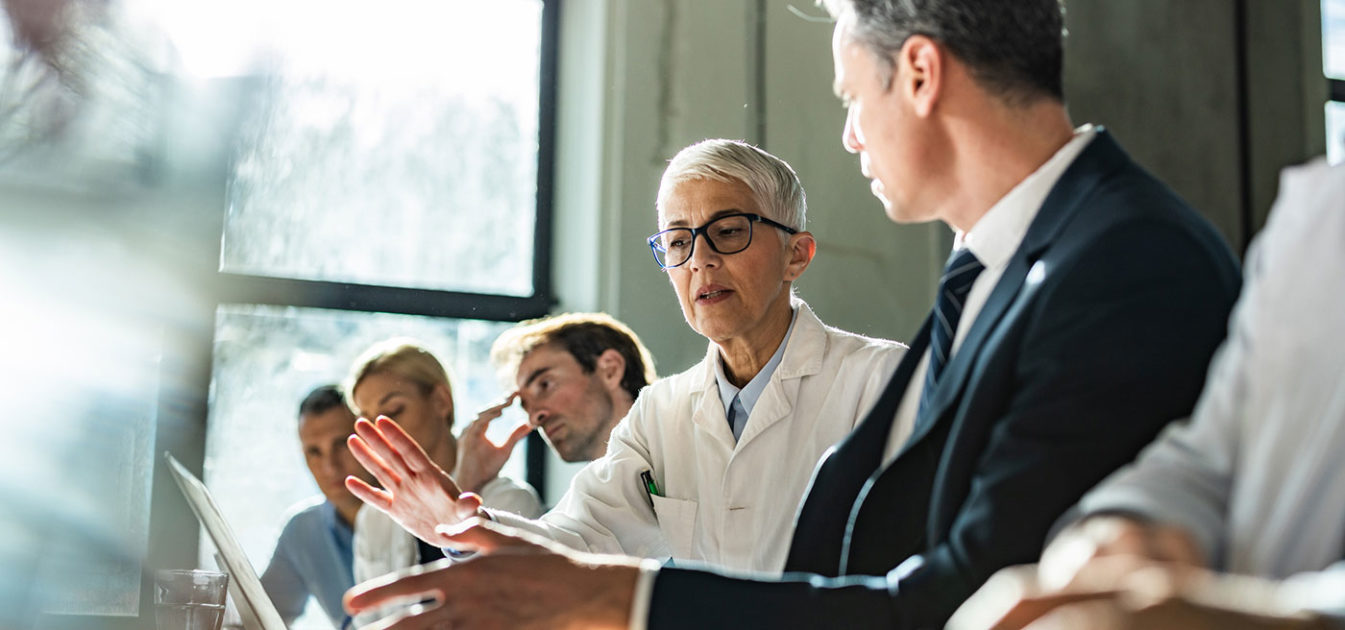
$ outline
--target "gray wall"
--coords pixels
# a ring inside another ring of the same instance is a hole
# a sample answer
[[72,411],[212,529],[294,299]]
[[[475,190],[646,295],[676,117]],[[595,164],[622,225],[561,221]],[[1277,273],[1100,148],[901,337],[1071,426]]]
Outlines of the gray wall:
[[[811,3],[770,0],[596,2],[567,2],[562,30],[562,90],[557,252],[581,240],[596,255],[574,257],[582,273],[571,274],[564,258],[557,265],[562,310],[601,309],[623,319],[644,336],[665,374],[682,370],[703,356],[704,342],[685,326],[672,294],[642,241],[654,228],[653,200],[663,165],[680,147],[707,137],[725,136],[755,142],[793,164],[809,193],[810,227],[820,241],[817,260],[798,284],[799,292],[829,324],[902,341],[914,333],[927,308],[950,238],[942,226],[895,226],[886,219],[839,140],[844,113],[831,92],[830,23],[800,18],[825,14]],[[1321,109],[1325,91],[1320,76],[1319,3],[1308,0],[1130,0],[1072,0],[1068,3],[1066,89],[1074,122],[1098,122],[1108,127],[1137,159],[1206,214],[1239,252],[1273,200],[1279,168],[1323,151]],[[1239,48],[1246,42],[1246,84],[1239,76]],[[1245,37],[1239,37],[1238,7],[1245,6]],[[585,159],[565,159],[577,142]],[[1251,174],[1244,195],[1242,171]]]
[[[1263,221],[1277,190],[1279,169],[1325,152],[1322,106],[1327,97],[1321,71],[1320,2],[1309,0],[1184,0],[1173,2],[1166,0],[1071,0],[1067,11],[1066,91],[1074,120],[1104,122],[1138,161],[1168,183],[1212,221],[1239,252]],[[1245,78],[1239,80],[1239,46],[1244,46]],[[1243,10],[1240,37],[1239,4]]]
[[[665,163],[680,147],[708,137],[744,138],[788,160],[799,173],[809,197],[809,226],[820,242],[816,260],[796,288],[828,324],[872,335],[907,341],[927,311],[951,237],[942,225],[893,225],[886,217],[839,140],[844,113],[831,91],[830,23],[823,18],[823,11],[807,0],[568,0],[562,14],[557,192],[556,277],[561,310],[604,310],[627,322],[646,340],[663,375],[679,372],[704,356],[705,341],[688,329],[663,274],[656,269],[643,239],[655,229],[653,199]],[[1138,161],[1176,189],[1220,229],[1237,253],[1265,219],[1282,167],[1324,152],[1319,3],[1314,0],[1069,0],[1067,16],[1066,89],[1073,121],[1102,123],[1112,131]],[[559,497],[575,467],[554,465],[548,496]],[[1239,49],[1245,43],[1246,79],[1239,79]]]

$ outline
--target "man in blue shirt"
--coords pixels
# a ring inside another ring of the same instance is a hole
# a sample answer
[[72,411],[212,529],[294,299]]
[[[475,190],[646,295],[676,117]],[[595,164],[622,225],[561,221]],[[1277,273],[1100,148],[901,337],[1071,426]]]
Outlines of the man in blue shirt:
[[264,588],[288,626],[302,613],[310,595],[314,596],[336,628],[344,628],[350,621],[341,604],[342,594],[354,584],[352,542],[355,517],[362,503],[345,489],[344,480],[351,475],[366,479],[372,478],[349,453],[345,440],[352,432],[355,418],[335,385],[326,385],[313,390],[300,404],[298,430],[306,463],[323,496],[309,499],[291,508],[288,520],[280,536],[271,560],[261,578]]

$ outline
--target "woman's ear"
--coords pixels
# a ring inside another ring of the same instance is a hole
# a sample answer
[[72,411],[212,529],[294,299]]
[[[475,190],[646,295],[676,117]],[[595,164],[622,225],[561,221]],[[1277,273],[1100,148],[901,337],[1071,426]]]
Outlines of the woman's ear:
[[816,242],[814,237],[810,232],[804,231],[791,236],[787,245],[789,256],[785,272],[785,280],[792,281],[800,277],[809,265],[816,252]]
[[448,385],[442,383],[435,386],[431,393],[431,401],[435,414],[446,419],[448,426],[452,427],[454,422],[454,404],[451,392]]

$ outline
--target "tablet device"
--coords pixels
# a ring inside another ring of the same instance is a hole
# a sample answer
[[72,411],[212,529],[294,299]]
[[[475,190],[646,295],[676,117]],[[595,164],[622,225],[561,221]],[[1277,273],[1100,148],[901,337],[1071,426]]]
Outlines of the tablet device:
[[222,561],[223,569],[230,574],[228,589],[246,630],[287,630],[283,620],[265,592],[258,576],[206,486],[169,453],[165,451],[164,456],[167,467],[191,508],[219,551],[216,557]]

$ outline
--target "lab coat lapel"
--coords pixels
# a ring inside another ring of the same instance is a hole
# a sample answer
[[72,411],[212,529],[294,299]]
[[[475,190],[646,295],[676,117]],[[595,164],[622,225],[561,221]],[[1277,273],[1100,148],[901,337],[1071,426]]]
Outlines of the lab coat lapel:
[[762,392],[738,441],[739,449],[744,447],[773,426],[791,416],[803,378],[816,373],[821,369],[822,358],[825,354],[827,341],[823,325],[807,305],[797,300],[793,306],[798,312],[780,363]]
[[[716,363],[719,359],[718,349],[714,343],[709,343],[706,356],[699,366],[702,373],[698,390],[692,392],[692,423],[700,430],[705,432],[726,446],[731,452],[736,444],[731,429],[728,425],[726,411],[723,406],[715,376]],[[700,400],[694,400],[697,395]]]

